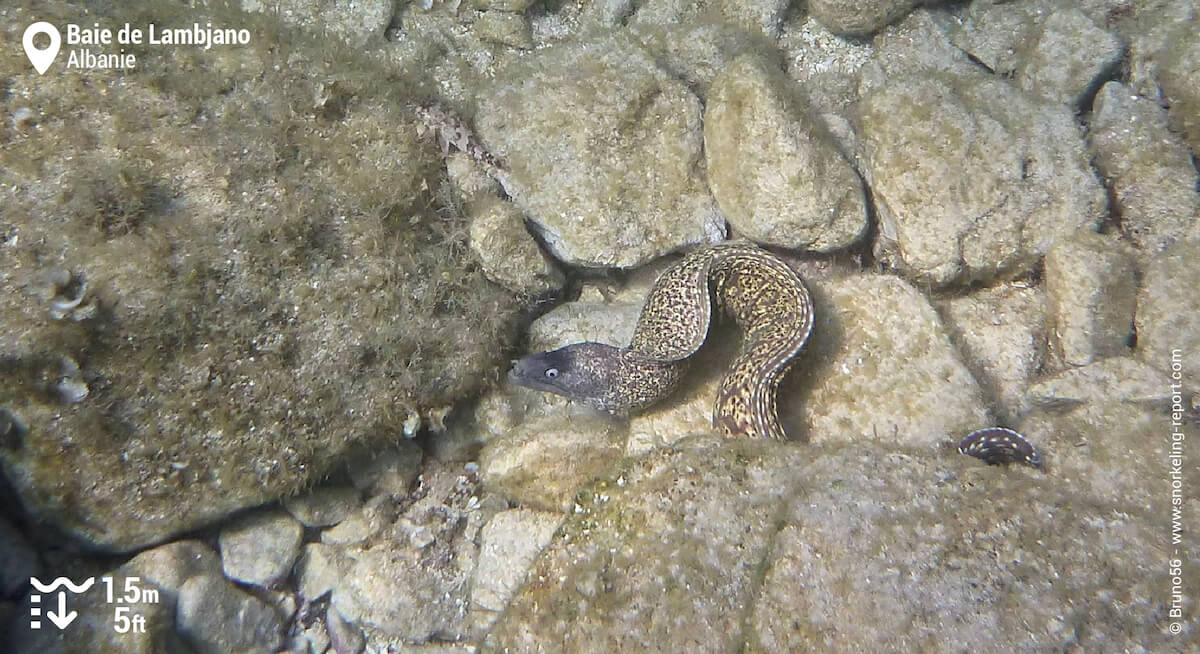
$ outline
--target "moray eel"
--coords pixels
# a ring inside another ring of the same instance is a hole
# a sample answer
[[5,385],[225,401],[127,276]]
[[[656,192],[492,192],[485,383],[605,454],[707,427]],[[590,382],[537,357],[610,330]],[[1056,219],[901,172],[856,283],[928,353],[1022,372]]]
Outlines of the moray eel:
[[615,414],[625,414],[649,406],[670,394],[683,376],[690,359],[707,339],[714,308],[731,315],[744,333],[742,349],[721,382],[713,410],[713,426],[731,436],[785,438],[776,410],[776,388],[796,354],[805,346],[813,326],[811,295],[799,275],[780,259],[749,243],[729,242],[695,250],[665,271],[657,280],[642,309],[631,344],[623,348],[592,342],[577,343],[552,351],[533,354],[517,361],[508,376],[513,383],[533,389],[558,394]]

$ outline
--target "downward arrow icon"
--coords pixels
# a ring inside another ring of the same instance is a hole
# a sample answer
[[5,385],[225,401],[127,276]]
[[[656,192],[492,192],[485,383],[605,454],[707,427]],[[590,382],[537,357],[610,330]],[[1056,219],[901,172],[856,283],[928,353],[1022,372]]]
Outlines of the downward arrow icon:
[[58,613],[52,610],[46,612],[46,617],[56,626],[61,630],[67,627],[78,615],[76,611],[67,612],[66,601],[66,592],[58,592]]

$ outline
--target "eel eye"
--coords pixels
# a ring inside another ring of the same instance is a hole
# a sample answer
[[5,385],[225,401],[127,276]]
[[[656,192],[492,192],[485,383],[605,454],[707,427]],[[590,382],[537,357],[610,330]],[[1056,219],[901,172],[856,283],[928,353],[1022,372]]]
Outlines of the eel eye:
[[552,379],[557,378],[559,374],[559,369],[551,367],[545,370],[545,377]]

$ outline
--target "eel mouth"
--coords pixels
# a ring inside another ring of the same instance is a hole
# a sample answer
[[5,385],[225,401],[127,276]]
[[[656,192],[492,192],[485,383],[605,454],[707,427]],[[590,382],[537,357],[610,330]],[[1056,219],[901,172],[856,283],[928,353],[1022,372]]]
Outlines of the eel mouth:
[[540,362],[541,355],[531,355],[515,361],[507,374],[507,380],[515,385],[534,390],[562,395],[564,393],[562,389],[541,380],[541,371],[544,366]]

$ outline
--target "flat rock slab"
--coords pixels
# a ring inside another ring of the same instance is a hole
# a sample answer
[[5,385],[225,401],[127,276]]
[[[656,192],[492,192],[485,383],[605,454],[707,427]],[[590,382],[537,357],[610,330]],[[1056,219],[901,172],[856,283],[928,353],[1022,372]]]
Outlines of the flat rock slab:
[[875,247],[877,257],[910,278],[935,286],[1016,275],[1031,271],[1053,243],[1084,225],[1094,225],[1104,216],[1105,194],[1093,173],[1080,131],[1067,107],[1038,100],[993,77],[975,74],[894,73],[884,84],[867,89],[859,115],[865,174],[872,187],[880,222],[880,234]]
[[738,235],[761,243],[796,249],[827,251],[847,247],[864,234],[868,226],[865,195],[860,177],[836,146],[819,116],[809,109],[798,88],[778,70],[756,56],[745,56],[734,61],[717,76],[707,98],[705,118],[705,152],[713,195]]
[[745,440],[725,441],[705,436],[693,442],[690,448],[657,451],[638,461],[617,479],[597,487],[557,535],[486,640],[485,651],[677,651],[716,652],[737,650],[756,583],[756,567],[765,558],[782,506],[780,498],[789,496],[790,470],[803,462],[803,450],[770,442]]
[[[1167,571],[1163,566],[1161,515],[1170,500],[1161,490],[1148,506],[1140,501],[1161,482],[1141,474],[1131,501],[1116,495],[1081,492],[1073,475],[1063,478],[1026,466],[990,466],[950,449],[910,448],[888,443],[801,445],[693,436],[630,463],[580,496],[580,508],[567,519],[487,638],[483,652],[613,651],[790,652],[924,650],[998,652],[1059,650],[1073,646],[1104,651],[1142,645],[1169,648],[1174,639],[1161,626]],[[1125,480],[1162,455],[1147,448],[1121,460],[1103,459]],[[1194,624],[1197,608],[1190,605],[1181,622]]]
[[587,266],[632,267],[679,248],[721,238],[725,225],[704,183],[700,100],[683,84],[663,69],[629,37],[618,35],[554,46],[520,59],[497,75],[475,120],[482,140],[504,161],[508,172],[500,178],[509,194],[537,228],[552,253],[569,264]]
[[913,286],[894,276],[862,274],[814,285],[815,323],[811,341],[779,388],[780,419],[792,435],[815,443],[831,441],[860,442],[864,439],[927,446],[985,425],[989,418],[980,387],[950,341],[949,331],[926,298]]

